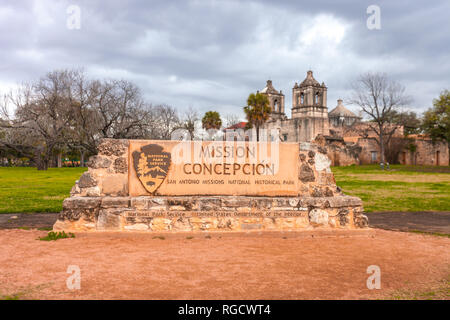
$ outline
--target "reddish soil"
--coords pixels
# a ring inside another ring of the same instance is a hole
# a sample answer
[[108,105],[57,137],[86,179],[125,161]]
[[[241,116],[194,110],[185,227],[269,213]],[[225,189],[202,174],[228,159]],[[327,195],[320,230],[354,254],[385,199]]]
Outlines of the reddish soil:
[[[450,238],[380,230],[354,236],[345,235],[329,237],[324,234],[312,237],[295,233],[247,234],[213,234],[207,239],[204,234],[193,234],[194,239],[187,239],[187,235],[164,235],[164,239],[154,238],[156,234],[132,233],[77,233],[75,238],[48,242],[35,239],[46,234],[43,230],[0,230],[0,296],[17,294],[24,299],[357,299],[390,297],[398,289],[424,290],[450,275]],[[366,288],[367,268],[370,264],[381,267],[381,290],[370,290]],[[81,289],[72,291],[66,288],[67,270],[69,265],[78,265],[81,270]]]

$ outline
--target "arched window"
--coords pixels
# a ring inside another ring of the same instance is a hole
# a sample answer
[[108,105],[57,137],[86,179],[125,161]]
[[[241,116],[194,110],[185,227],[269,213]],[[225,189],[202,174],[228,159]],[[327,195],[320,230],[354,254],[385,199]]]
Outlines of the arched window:
[[304,103],[304,95],[302,92],[300,95],[300,104],[303,105]]
[[274,112],[278,112],[279,105],[278,104],[278,100],[274,100],[273,109]]
[[320,96],[319,92],[316,92],[315,97],[315,104],[319,104],[319,96]]

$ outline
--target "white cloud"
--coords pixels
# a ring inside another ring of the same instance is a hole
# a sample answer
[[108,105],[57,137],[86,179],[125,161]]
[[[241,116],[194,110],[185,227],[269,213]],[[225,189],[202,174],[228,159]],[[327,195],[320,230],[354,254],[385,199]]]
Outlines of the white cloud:
[[[349,94],[349,83],[362,72],[371,71],[386,72],[403,83],[415,100],[411,108],[424,108],[449,82],[450,66],[449,51],[450,23],[445,14],[450,7],[444,2],[404,7],[386,3],[382,8],[382,29],[371,33],[365,26],[365,7],[336,5],[332,0],[325,5],[296,1],[274,2],[209,1],[167,2],[155,0],[122,2],[118,1],[98,2],[89,0],[69,1],[36,0],[25,4],[10,0],[10,5],[0,4],[0,24],[6,32],[0,34],[0,85],[37,79],[44,73],[57,68],[83,67],[91,77],[123,78],[135,82],[151,102],[172,104],[180,110],[192,106],[201,110],[216,108],[223,113],[239,113],[249,93],[263,88],[267,79],[272,78],[275,87],[286,94],[286,111],[291,107],[291,89],[294,83],[303,80],[308,69],[312,69],[317,80],[328,85],[328,107],[333,109],[338,98],[346,98]],[[71,4],[80,5],[82,18],[81,30],[69,31],[66,27],[66,8]]]

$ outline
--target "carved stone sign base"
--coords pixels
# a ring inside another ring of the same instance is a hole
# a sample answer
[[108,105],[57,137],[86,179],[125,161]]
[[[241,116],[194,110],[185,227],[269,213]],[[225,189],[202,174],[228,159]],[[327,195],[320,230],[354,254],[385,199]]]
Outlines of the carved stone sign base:
[[79,231],[144,231],[153,232],[182,231],[228,231],[273,230],[325,229],[329,228],[350,229],[367,227],[367,218],[362,213],[362,204],[359,198],[347,196],[321,197],[258,197],[236,196],[212,196],[208,197],[162,196],[157,197],[147,196],[138,197],[74,197],[66,199],[63,204],[63,210],[54,226],[54,230]]
[[[139,231],[162,232],[280,230],[331,229],[345,229],[366,228],[369,222],[363,212],[362,202],[359,198],[344,195],[335,182],[325,147],[309,143],[275,145],[270,147],[276,157],[267,162],[251,161],[250,156],[254,154],[260,157],[265,148],[262,143],[229,146],[218,142],[200,142],[202,154],[213,156],[216,162],[210,163],[201,159],[177,161],[178,147],[185,145],[174,141],[153,141],[104,139],[98,148],[100,153],[89,160],[88,168],[72,189],[70,197],[63,201],[63,210],[54,226],[54,230],[77,231]],[[196,155],[195,146],[188,141],[186,154]],[[234,149],[234,160],[227,159],[224,155]]]

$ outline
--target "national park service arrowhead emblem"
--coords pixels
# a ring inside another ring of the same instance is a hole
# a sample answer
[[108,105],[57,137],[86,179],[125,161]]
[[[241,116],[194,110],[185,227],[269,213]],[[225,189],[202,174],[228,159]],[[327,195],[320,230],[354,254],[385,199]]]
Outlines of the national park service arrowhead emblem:
[[149,193],[154,194],[166,177],[171,163],[171,152],[164,152],[162,146],[155,144],[151,144],[141,147],[141,151],[134,151],[132,155],[135,170],[139,179],[144,187]]

